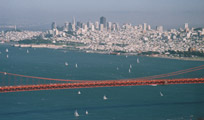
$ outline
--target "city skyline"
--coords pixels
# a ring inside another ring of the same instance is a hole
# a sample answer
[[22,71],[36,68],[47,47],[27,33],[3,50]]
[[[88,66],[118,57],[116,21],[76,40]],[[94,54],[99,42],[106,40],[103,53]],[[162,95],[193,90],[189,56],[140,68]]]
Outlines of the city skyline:
[[59,2],[55,0],[48,0],[41,1],[37,0],[33,1],[17,0],[10,1],[6,0],[2,0],[0,7],[0,25],[8,24],[13,25],[18,25],[33,26],[33,28],[46,28],[46,29],[50,27],[49,22],[55,21],[59,24],[64,24],[64,21],[71,21],[73,15],[82,22],[89,21],[95,21],[102,16],[106,16],[111,21],[115,21],[121,23],[131,23],[135,25],[139,24],[148,23],[152,26],[157,27],[155,26],[162,25],[167,29],[184,26],[182,24],[187,22],[190,25],[197,27],[204,27],[204,14],[203,16],[204,9],[203,7],[204,1],[200,0],[190,1],[192,0],[183,0],[179,1],[173,0],[165,0],[167,1],[158,0],[155,2],[148,0],[143,1],[139,0],[135,1],[133,0],[123,1],[121,0],[117,1],[113,0],[107,1],[96,1],[90,0],[82,1],[76,0],[78,1],[67,1],[63,0]]

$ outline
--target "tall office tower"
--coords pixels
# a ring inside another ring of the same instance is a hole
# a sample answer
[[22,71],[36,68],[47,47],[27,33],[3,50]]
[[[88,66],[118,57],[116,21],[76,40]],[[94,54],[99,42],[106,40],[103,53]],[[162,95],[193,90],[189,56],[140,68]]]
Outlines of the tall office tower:
[[107,24],[107,30],[111,30],[112,28],[112,24],[113,23],[109,22]]
[[103,24],[103,27],[106,28],[106,18],[102,16],[101,18],[100,16],[100,24]]
[[68,27],[68,31],[73,31],[72,28],[72,23],[69,23]]
[[69,23],[67,21],[64,25],[63,31],[68,31],[68,27]]
[[97,20],[95,23],[95,29],[98,30],[99,30],[99,22]]
[[113,23],[112,26],[112,31],[116,31],[116,23]]
[[92,31],[96,30],[95,29],[93,24],[89,25],[91,26],[90,29]]
[[159,32],[163,32],[163,26],[156,26],[156,30]]
[[103,31],[104,27],[103,23],[102,25],[101,23],[99,29],[101,31]]
[[151,30],[151,26],[149,25],[148,24],[147,30]]
[[86,32],[88,29],[87,24],[82,24],[83,31]]
[[143,33],[145,33],[147,29],[147,24],[145,22],[143,25]]
[[82,28],[82,23],[81,22],[77,22],[76,26],[78,27],[76,28]]
[[188,23],[185,23],[184,27],[185,25],[185,32],[189,32],[189,30]]
[[188,29],[188,23],[185,23],[184,27],[185,25],[185,29]]
[[72,24],[72,31],[76,31],[76,27],[75,24]]
[[51,26],[52,31],[53,30],[58,28],[57,27],[56,22],[53,22]]
[[119,23],[116,23],[116,30],[119,30],[120,28],[120,27]]
[[89,20],[87,23],[87,27],[90,28],[91,28],[91,24],[92,24]]
[[75,17],[73,17],[72,24],[75,25],[76,25]]

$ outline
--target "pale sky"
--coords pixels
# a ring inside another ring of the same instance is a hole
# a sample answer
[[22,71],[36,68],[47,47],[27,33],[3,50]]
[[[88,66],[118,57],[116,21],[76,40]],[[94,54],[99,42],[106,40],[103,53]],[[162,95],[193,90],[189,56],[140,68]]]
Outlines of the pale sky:
[[75,16],[76,20],[84,22],[89,21],[94,21],[99,20],[99,16],[105,16],[108,21],[124,23],[127,22],[134,24],[141,24],[145,22],[153,26],[162,25],[167,28],[180,27],[186,22],[188,22],[190,26],[199,27],[204,27],[204,0],[0,0],[0,24],[22,24],[43,25],[47,26],[51,24],[52,21],[56,21],[58,24],[62,24],[66,21],[71,21],[73,16]]

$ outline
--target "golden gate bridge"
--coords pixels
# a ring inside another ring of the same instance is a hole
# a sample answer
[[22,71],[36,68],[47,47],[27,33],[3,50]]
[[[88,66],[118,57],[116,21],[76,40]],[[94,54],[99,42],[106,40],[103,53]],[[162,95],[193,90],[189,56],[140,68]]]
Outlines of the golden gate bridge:
[[174,72],[163,74],[150,76],[131,79],[110,80],[79,80],[59,79],[49,78],[32,76],[24,75],[17,74],[4,72],[0,72],[0,92],[3,93],[10,92],[31,91],[45,90],[64,89],[87,88],[106,87],[130,86],[153,85],[160,85],[181,84],[193,84],[204,83],[204,78],[186,78],[172,79],[168,79],[165,77],[169,77],[187,73],[193,72],[204,69],[204,65],[200,66]]

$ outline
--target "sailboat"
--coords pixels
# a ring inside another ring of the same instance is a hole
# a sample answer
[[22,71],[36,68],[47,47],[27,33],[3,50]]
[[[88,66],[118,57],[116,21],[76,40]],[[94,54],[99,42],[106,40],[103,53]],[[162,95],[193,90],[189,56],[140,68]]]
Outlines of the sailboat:
[[65,66],[68,66],[68,62],[65,62]]
[[137,63],[140,63],[139,58],[137,58]]
[[9,58],[9,55],[7,53],[6,58]]
[[116,69],[119,70],[118,66]]
[[108,99],[104,94],[103,99],[103,100],[107,100]]
[[85,114],[88,115],[88,111],[86,110]]
[[79,115],[77,111],[77,109],[74,113],[75,117],[79,117]]
[[129,67],[129,73],[131,73],[131,69]]
[[164,96],[162,92],[160,92],[160,96]]
[[78,65],[76,63],[75,67],[78,68]]
[[6,53],[7,52],[10,50],[6,49]]
[[28,53],[29,53],[29,50],[25,51]]
[[132,65],[130,63],[130,68],[132,68]]
[[78,90],[78,94],[81,94],[80,90],[79,92]]

